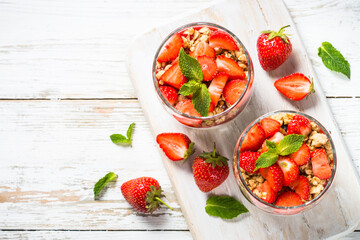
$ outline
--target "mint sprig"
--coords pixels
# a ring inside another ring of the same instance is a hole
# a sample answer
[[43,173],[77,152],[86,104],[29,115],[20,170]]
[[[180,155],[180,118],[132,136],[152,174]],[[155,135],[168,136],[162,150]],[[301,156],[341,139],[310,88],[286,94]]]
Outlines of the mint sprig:
[[350,80],[350,65],[349,63],[343,56],[331,43],[327,42],[323,42],[321,46],[318,49],[318,56],[322,58],[322,61],[325,66],[329,69],[333,71],[339,72],[343,74],[349,78]]
[[188,96],[192,94],[192,102],[196,111],[202,116],[207,116],[208,114],[210,104],[211,100],[209,92],[207,86],[202,82],[203,78],[203,73],[201,69],[200,63],[195,59],[186,54],[183,48],[181,48],[179,56],[179,65],[182,73],[189,81],[181,86],[179,93],[184,96]]
[[135,123],[133,123],[129,125],[126,135],[126,137],[121,134],[112,134],[110,137],[111,141],[116,144],[127,145],[133,146],[132,145],[132,138],[133,130]]
[[117,179],[117,175],[115,173],[111,172],[110,172],[107,174],[96,183],[93,190],[94,194],[94,199],[96,200],[101,191],[109,182],[114,181]]
[[305,137],[302,135],[295,134],[291,134],[286,136],[277,144],[268,140],[266,141],[266,145],[269,149],[268,151],[261,154],[257,160],[255,166],[256,166],[254,171],[255,171],[260,168],[264,168],[268,167],[272,165],[278,160],[279,156],[285,156],[295,152],[299,150],[299,149],[302,145]]
[[229,196],[212,196],[206,201],[206,205],[205,210],[208,215],[218,217],[225,219],[230,219],[234,218],[243,213],[249,212],[248,211],[248,209],[240,202],[234,198]]

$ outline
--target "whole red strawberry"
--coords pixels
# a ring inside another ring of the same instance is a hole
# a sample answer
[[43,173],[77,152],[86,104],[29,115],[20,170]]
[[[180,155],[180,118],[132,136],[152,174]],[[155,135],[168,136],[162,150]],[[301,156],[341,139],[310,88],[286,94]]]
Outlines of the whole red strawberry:
[[194,161],[192,166],[195,182],[199,188],[203,192],[208,192],[215,188],[221,184],[225,181],[229,174],[228,159],[222,156],[216,152],[215,145],[213,152],[204,152],[198,157]]
[[289,27],[289,25],[281,28],[278,32],[272,31],[263,31],[259,37],[257,41],[257,46],[259,61],[262,67],[266,71],[270,71],[274,70],[284,63],[290,55],[292,51],[292,46],[290,40],[284,32],[285,28]]
[[161,198],[166,196],[162,195],[162,190],[157,180],[153,178],[149,177],[142,177],[130,180],[122,184],[121,189],[122,193],[124,197],[131,206],[135,209],[140,212],[147,213],[151,213],[161,207],[161,204],[163,204],[172,210],[172,208],[162,201]]

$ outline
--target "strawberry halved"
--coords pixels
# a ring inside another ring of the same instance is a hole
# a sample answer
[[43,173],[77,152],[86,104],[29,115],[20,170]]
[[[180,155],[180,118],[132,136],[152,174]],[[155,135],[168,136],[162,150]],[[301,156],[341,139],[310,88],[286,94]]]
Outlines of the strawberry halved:
[[266,136],[266,138],[272,137],[274,134],[278,132],[281,126],[280,122],[271,118],[265,118],[261,120],[260,123],[265,132]]
[[310,122],[308,119],[300,115],[295,115],[291,121],[289,122],[287,130],[287,135],[292,134],[298,134],[306,136],[310,134],[312,130]]
[[173,88],[169,86],[160,86],[159,89],[162,94],[167,101],[172,105],[174,105],[176,102],[178,98],[178,91]]
[[311,152],[311,159],[313,174],[320,179],[328,179],[331,177],[332,171],[331,167],[329,165],[328,159],[326,153],[324,149],[317,149]]
[[208,90],[210,94],[211,99],[211,103],[215,106],[216,106],[220,98],[220,97],[223,92],[223,90],[228,79],[228,75],[222,72],[220,72],[211,82],[209,86]]
[[243,70],[238,64],[238,63],[234,61],[234,60],[223,55],[219,55],[216,59],[216,63],[219,71],[221,71],[226,73],[229,75],[229,79],[243,79],[247,76],[246,75]]
[[242,152],[239,157],[239,164],[241,168],[250,173],[254,173],[255,165],[258,158],[261,154],[260,152]]
[[310,197],[310,184],[308,179],[304,176],[300,175],[297,180],[296,180],[289,185],[289,187],[293,190],[303,199],[307,201]]
[[300,196],[296,193],[294,192],[289,191],[282,193],[277,199],[275,203],[276,206],[288,207],[297,206],[303,204],[303,203]]
[[241,146],[241,152],[246,151],[257,151],[261,146],[264,140],[266,139],[264,130],[262,128],[257,122],[249,131],[244,138],[244,139]]
[[197,57],[197,59],[200,64],[203,74],[203,81],[209,81],[213,79],[216,75],[218,71],[216,63],[214,59],[210,57],[206,56],[201,56]]
[[179,66],[178,60],[175,60],[169,69],[167,69],[161,77],[160,80],[173,87],[177,89],[180,89],[183,84],[188,80],[182,75],[181,70]]
[[220,30],[219,30],[212,32],[211,36],[210,34],[209,43],[210,47],[214,48],[216,47],[229,50],[239,50],[239,48],[236,43],[232,36],[231,36],[225,32]]
[[211,47],[210,47],[208,43],[204,41],[201,41],[197,43],[194,48],[194,51],[191,51],[189,55],[195,58],[199,56],[205,56],[203,55],[213,58],[215,58],[215,50]]
[[[284,137],[284,135],[282,133],[278,132],[274,134],[271,138],[267,139],[268,140],[272,142],[274,142],[278,144],[279,144],[279,143]],[[266,144],[266,140],[265,140],[262,145],[262,149],[261,152],[265,152],[269,150]]]
[[266,181],[263,183],[254,190],[253,192],[256,192],[256,190],[260,192],[261,197],[259,196],[260,198],[266,202],[271,203],[273,203],[276,199],[276,192],[273,190],[268,182],[269,181]]
[[238,79],[234,80],[228,81],[224,88],[223,93],[223,95],[225,99],[225,101],[232,105],[236,103],[243,93],[246,86],[246,80],[243,80]]
[[[191,100],[190,99],[186,99],[181,101],[179,101],[174,108],[183,113],[190,115],[190,116],[201,117],[201,116],[196,110]],[[198,126],[201,124],[202,120],[198,119],[190,119],[186,117],[178,116],[173,116],[180,122],[188,126]]]
[[160,147],[164,152],[168,158],[174,161],[177,161],[185,159],[186,160],[193,152],[191,141],[185,134],[179,133],[162,133],[158,135],[157,136],[156,140]]
[[267,180],[274,191],[277,192],[281,190],[284,185],[284,175],[281,169],[277,164],[274,164],[269,167],[265,168],[260,168],[259,171],[262,176]]
[[306,164],[310,159],[310,150],[308,146],[304,143],[303,144],[299,149],[299,150],[289,155],[289,157],[295,161],[298,166],[301,166]]
[[280,156],[277,162],[277,163],[280,167],[284,175],[284,185],[287,186],[288,186],[294,181],[298,178],[299,174],[299,168],[295,161],[288,157],[286,157]]
[[159,55],[158,59],[156,60],[159,62],[166,62],[171,61],[177,58],[178,55],[183,44],[183,41],[180,34],[175,34],[166,42],[165,46]]
[[313,83],[306,76],[301,73],[294,73],[294,74],[281,78],[276,81],[275,81],[274,85],[277,90],[288,98],[292,100],[297,101],[302,99],[308,95],[314,92],[313,85]]

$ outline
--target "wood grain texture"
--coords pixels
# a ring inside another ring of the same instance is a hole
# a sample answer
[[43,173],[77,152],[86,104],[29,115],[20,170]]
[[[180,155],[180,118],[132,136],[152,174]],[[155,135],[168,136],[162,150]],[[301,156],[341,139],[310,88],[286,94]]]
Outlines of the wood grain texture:
[[[288,61],[278,69],[268,74],[262,70],[258,62],[254,61],[255,76],[253,96],[249,105],[238,118],[226,126],[205,130],[190,129],[182,126],[156,102],[156,93],[147,90],[152,88],[151,76],[146,73],[151,71],[151,65],[156,48],[169,32],[173,30],[175,26],[180,26],[185,22],[208,21],[217,23],[226,27],[240,38],[248,50],[251,56],[256,56],[256,50],[254,44],[261,29],[273,26],[281,26],[293,23],[285,7],[281,1],[264,1],[250,2],[226,1],[179,19],[145,33],[134,41],[129,52],[128,65],[129,72],[146,116],[155,135],[165,131],[177,131],[184,132],[197,142],[199,148],[206,151],[216,141],[219,150],[222,154],[231,159],[236,141],[242,130],[255,118],[267,112],[278,109],[290,109],[303,111],[319,119],[332,134],[339,160],[337,175],[333,188],[329,191],[327,196],[314,208],[297,216],[286,217],[272,216],[264,213],[248,203],[241,194],[234,178],[230,177],[219,187],[214,190],[209,194],[224,194],[234,196],[241,199],[251,212],[231,221],[224,221],[207,216],[203,209],[205,202],[209,195],[201,193],[194,184],[190,166],[186,168],[180,168],[172,163],[163,155],[163,161],[194,239],[226,239],[232,236],[254,239],[273,239],[282,238],[286,239],[323,238],[343,236],[357,228],[360,221],[360,211],[356,202],[360,199],[360,191],[359,178],[342,142],[341,137],[332,119],[331,113],[300,39],[294,27],[292,42],[294,51]],[[263,91],[273,88],[273,80],[295,72],[301,72],[314,76],[316,93],[304,101],[295,103],[287,101],[275,91]],[[331,222],[325,222],[321,220],[330,218]],[[145,71],[136,71],[142,66]]]

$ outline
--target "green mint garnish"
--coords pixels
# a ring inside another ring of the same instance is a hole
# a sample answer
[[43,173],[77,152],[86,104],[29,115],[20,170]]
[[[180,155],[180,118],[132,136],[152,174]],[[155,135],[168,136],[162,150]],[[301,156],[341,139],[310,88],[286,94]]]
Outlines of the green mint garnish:
[[193,58],[186,54],[183,48],[181,48],[179,56],[179,65],[182,73],[189,81],[181,86],[179,93],[184,96],[192,95],[192,102],[197,112],[202,116],[207,116],[208,114],[210,104],[211,100],[209,92],[207,86],[202,82],[203,78],[203,75],[200,64],[195,58]]
[[266,146],[270,149],[266,152],[262,153],[259,157],[256,162],[256,167],[254,171],[255,171],[260,168],[264,168],[268,167],[272,165],[278,160],[279,156],[285,156],[295,152],[299,150],[299,149],[302,145],[305,137],[302,135],[295,134],[291,134],[286,136],[277,144],[268,140],[266,142]]
[[225,219],[230,219],[234,218],[243,213],[249,212],[248,211],[248,209],[240,202],[232,197],[228,196],[212,196],[207,200],[205,210],[208,215],[218,217]]
[[132,145],[132,138],[133,130],[135,123],[133,123],[129,125],[126,135],[126,137],[121,134],[112,134],[110,137],[111,141],[116,144],[127,145],[133,146]]
[[113,181],[117,179],[117,175],[115,173],[111,172],[110,172],[107,174],[96,183],[93,190],[94,194],[94,199],[96,200],[99,194],[104,187],[111,181]]
[[318,50],[318,56],[322,58],[322,61],[325,66],[329,69],[333,71],[339,72],[343,74],[349,78],[350,80],[350,65],[349,63],[337,49],[333,47],[331,43],[327,42],[323,42],[321,46]]

